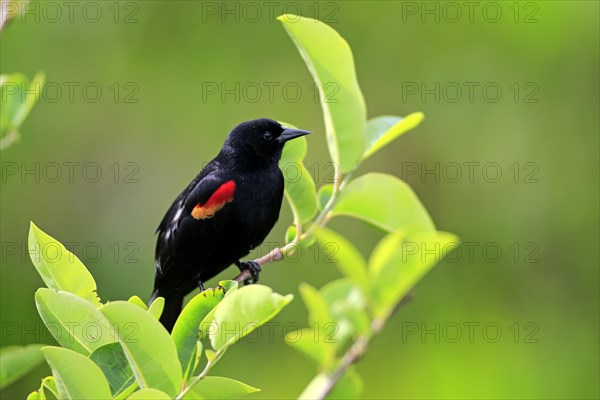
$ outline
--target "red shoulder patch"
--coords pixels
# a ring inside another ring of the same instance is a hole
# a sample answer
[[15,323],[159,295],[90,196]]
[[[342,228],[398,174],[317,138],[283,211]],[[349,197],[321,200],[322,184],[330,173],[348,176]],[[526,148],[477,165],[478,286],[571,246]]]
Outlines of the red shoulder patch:
[[236,188],[236,183],[232,179],[219,187],[204,204],[198,203],[191,212],[192,217],[198,220],[211,218],[228,203],[233,201]]

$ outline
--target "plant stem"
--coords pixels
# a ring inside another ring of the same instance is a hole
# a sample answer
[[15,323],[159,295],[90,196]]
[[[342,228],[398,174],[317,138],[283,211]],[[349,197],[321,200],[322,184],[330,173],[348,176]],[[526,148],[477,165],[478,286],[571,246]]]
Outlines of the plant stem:
[[217,352],[212,360],[207,361],[205,366],[201,373],[190,382],[175,398],[175,400],[180,400],[190,391],[192,387],[205,377],[206,377],[211,368],[216,364],[226,351],[227,347]]
[[[342,357],[336,368],[328,375],[325,383],[314,399],[319,400],[325,399],[350,366],[357,362],[365,352],[370,341],[375,335],[381,331],[390,317],[407,302],[412,298],[412,294],[410,293],[405,297],[395,307],[382,317],[374,318],[371,322],[369,333],[359,336]],[[308,238],[316,228],[325,226],[328,222],[330,217],[330,213],[341,191],[348,183],[351,179],[355,171],[353,170],[346,174],[342,180],[338,169],[336,169],[334,181],[334,189],[332,195],[321,212],[310,226],[305,232],[300,234],[302,225],[298,223],[298,219],[296,215],[294,221],[296,225],[296,236],[293,241],[280,248],[276,248],[264,256],[255,260],[261,267],[270,262],[282,260],[287,254],[294,251],[293,248],[300,243]],[[251,278],[249,271],[244,270],[234,279],[239,282]],[[201,374],[194,381],[201,379]]]
[[364,335],[359,337],[344,355],[336,369],[332,373],[327,376],[327,380],[322,386],[319,391],[314,397],[315,400],[325,399],[335,385],[343,376],[347,369],[359,359],[366,351],[367,346],[373,335]]
[[[319,215],[305,232],[301,233],[302,224],[299,222],[299,218],[295,215],[296,233],[296,237],[289,243],[283,247],[274,249],[264,256],[253,260],[261,266],[271,262],[282,260],[286,255],[291,254],[295,251],[295,247],[305,240],[309,238],[312,233],[316,228],[325,226],[329,220],[329,215],[331,210],[335,204],[340,192],[343,188],[350,180],[354,172],[354,170],[345,175],[343,181],[337,169],[334,181],[334,190],[330,198]],[[239,275],[234,278],[235,281],[242,282],[251,278],[251,274],[248,270],[244,270]]]
[[19,139],[19,133],[16,131],[10,131],[0,139],[0,151],[7,149],[9,147]]
[[364,354],[371,339],[382,330],[389,319],[396,311],[412,299],[412,293],[409,293],[388,313],[384,317],[374,318],[371,322],[369,332],[358,337],[352,345],[342,357],[336,368],[327,376],[327,379],[314,398],[316,400],[320,400],[325,399],[350,366],[357,362]]
[[301,241],[307,239],[311,234],[315,228],[324,226],[328,223],[329,219],[329,215],[331,210],[335,204],[340,193],[343,188],[349,181],[355,171],[351,171],[345,176],[343,180],[340,180],[340,177],[336,175],[334,182],[334,190],[330,198],[324,207],[322,211],[311,225],[301,237]]

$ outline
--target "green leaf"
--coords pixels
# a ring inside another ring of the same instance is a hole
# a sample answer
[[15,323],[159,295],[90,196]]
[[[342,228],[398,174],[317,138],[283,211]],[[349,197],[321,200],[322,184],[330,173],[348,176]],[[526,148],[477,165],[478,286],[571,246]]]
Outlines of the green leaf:
[[300,293],[304,303],[308,311],[309,323],[311,325],[322,331],[326,330],[335,322],[330,313],[328,305],[325,299],[319,291],[318,291],[312,286],[306,283],[301,283],[299,287]]
[[320,292],[327,303],[331,314],[337,324],[339,332],[336,333],[342,343],[351,336],[358,333],[367,333],[370,329],[370,325],[369,318],[366,312],[367,300],[363,291],[355,282],[347,278],[343,278],[330,282],[321,288]]
[[338,381],[334,386],[330,392],[326,397],[326,399],[336,399],[345,400],[357,398],[361,393],[363,389],[363,382],[361,377],[357,374],[353,368],[349,368],[344,374]]
[[236,399],[251,393],[259,392],[261,390],[233,379],[215,376],[206,376],[191,387],[190,391],[184,396],[184,399],[189,400],[219,400]]
[[311,250],[309,249],[314,249],[313,246],[314,246],[316,242],[316,237],[315,239],[314,235],[310,234],[309,236],[304,238],[300,244],[302,247]]
[[89,357],[93,361],[99,366],[107,379],[113,396],[121,393],[131,385],[135,383],[135,377],[130,367],[126,356],[120,344],[121,343],[115,342],[103,346],[95,350]]
[[349,45],[335,30],[322,22],[289,14],[278,17],[294,42],[314,79],[318,85],[324,117],[328,145],[331,158],[343,174],[355,168],[362,159],[366,145],[367,130],[366,125],[366,105],[356,77],[352,53]]
[[134,392],[126,399],[131,400],[171,400],[172,397],[165,393],[156,389],[147,388]]
[[193,372],[195,368],[197,352],[197,343],[199,339],[199,334],[200,324],[209,313],[224,297],[224,291],[222,287],[218,287],[215,289],[208,289],[200,293],[189,301],[182,311],[175,324],[172,333],[172,338],[176,346],[179,360],[183,371],[183,381],[186,382]]
[[177,350],[170,336],[159,321],[136,305],[123,301],[110,302],[99,309],[106,316],[113,325],[120,343],[126,356],[140,388],[152,388],[159,389],[172,396],[176,395],[180,389],[182,378],[181,368],[177,356]]
[[157,297],[151,304],[148,309],[148,313],[157,319],[159,319],[163,311],[165,303],[165,299],[162,297]]
[[376,246],[369,261],[369,280],[371,284],[370,298],[376,315],[384,315],[392,310],[395,306],[425,274],[449,252],[458,245],[458,238],[449,232],[421,232],[408,236],[401,233],[396,233],[388,235]]
[[300,241],[300,237],[296,237],[297,231],[296,233],[296,228],[294,225],[290,225],[286,231],[285,236],[285,243],[286,245],[290,243],[295,239],[299,240],[293,245],[297,248],[301,247],[302,249],[306,249],[310,250],[316,241],[315,237],[311,234],[302,238]]
[[197,341],[195,350],[194,354],[194,358],[192,372],[198,366],[202,357],[204,345],[203,345],[202,341]]
[[90,273],[80,260],[73,254],[66,249],[62,244],[42,231],[32,222],[30,226],[29,237],[29,251],[32,262],[48,288],[72,293],[88,301],[97,306],[101,304],[96,292],[97,290],[96,282]]
[[35,392],[30,393],[26,399],[27,400],[42,400],[39,392],[37,391],[33,391]]
[[25,375],[43,361],[44,357],[40,350],[44,346],[40,345],[34,344],[33,345],[23,346],[8,346],[0,349],[0,389],[5,387]]
[[205,352],[206,357],[209,363],[216,359],[216,355],[217,356],[215,351],[211,349],[206,349]]
[[[134,381],[134,383],[127,387],[121,392],[112,399],[115,400],[124,400],[128,398],[133,393],[137,391],[139,391],[139,387],[137,381]],[[145,390],[147,389],[143,389],[141,390]]]
[[[40,387],[37,391],[33,392],[29,395],[27,399],[40,400],[58,400],[59,396],[55,380],[53,376],[48,376],[42,380]],[[40,350],[40,354],[44,355]]]
[[254,284],[249,286],[245,286],[225,297],[215,310],[213,326],[209,335],[212,347],[218,351],[234,343],[271,319],[283,309],[293,299],[293,295],[283,296],[273,292],[271,288],[262,285]]
[[285,179],[285,195],[296,218],[303,223],[312,219],[317,211],[317,200],[315,184],[310,174],[303,164],[303,160],[306,153],[307,143],[305,137],[301,137],[289,142],[285,145],[279,165]]
[[128,301],[129,302],[138,306],[146,311],[148,310],[148,307],[139,296],[134,295],[129,298]]
[[317,195],[318,199],[319,210],[322,211],[326,206],[333,194],[334,188],[333,184],[326,184],[320,187]]
[[368,136],[368,143],[364,158],[366,159],[376,152],[390,143],[404,133],[417,127],[424,118],[424,114],[420,112],[416,112],[409,115],[404,118],[393,116],[382,116],[372,119],[367,122]]
[[288,227],[285,234],[285,243],[286,245],[290,243],[295,239],[296,235],[296,227],[293,225],[292,225]]
[[421,231],[433,231],[435,227],[427,211],[410,187],[398,178],[390,175],[379,173],[369,173],[351,181],[342,191],[338,200],[333,209],[332,216],[339,216],[344,215],[360,219],[386,231],[393,232],[401,230],[408,234]]
[[366,261],[362,255],[351,242],[341,235],[329,229],[323,227],[321,228],[316,228],[313,233],[323,250],[326,254],[325,258],[325,262],[335,263],[342,274],[353,279],[359,286],[367,288],[366,278],[367,270]]
[[330,307],[335,306],[336,302],[344,302],[356,308],[361,309],[367,307],[367,299],[353,280],[348,278],[341,278],[327,283],[319,291],[322,296]]
[[219,281],[218,286],[219,287],[225,290],[225,294],[226,296],[231,293],[238,289],[240,283],[234,280],[221,280],[223,281]]
[[12,74],[0,75],[0,93],[2,102],[2,106],[0,110],[0,129],[1,137],[3,137],[10,131],[15,129],[15,117],[24,104],[24,95],[22,89],[27,88],[28,83],[26,77],[22,74],[16,73]]
[[57,390],[55,378],[53,376],[49,376],[43,379],[39,391],[41,400],[59,399],[58,388]]
[[30,84],[23,74],[0,75],[0,97],[2,101],[0,109],[0,150],[3,150],[12,144],[19,136],[18,132],[25,119],[31,110],[35,103],[39,102],[41,92],[44,80],[44,73],[38,72]]
[[[216,307],[214,307],[203,319],[200,324],[200,331],[199,335],[202,340],[207,347],[210,347],[210,340],[208,336],[209,331],[213,324],[215,317]],[[224,289],[225,293],[224,297],[227,297],[231,295],[239,288],[239,283],[234,280],[224,280],[220,281],[218,286]]]
[[53,347],[47,346],[42,349],[46,359],[52,370],[58,392],[61,399],[71,399],[75,400],[86,399],[108,399],[112,398],[109,386],[100,368],[93,363],[90,359],[74,351],[58,347]]
[[87,356],[101,346],[117,341],[110,323],[98,309],[89,302],[71,293],[52,289],[41,288],[36,291],[35,298],[36,306],[40,316],[51,333],[60,345],[78,352]]
[[368,331],[368,318],[365,312],[366,300],[360,288],[351,280],[347,278],[331,282],[318,291],[310,285],[303,283],[300,287],[300,293],[309,312],[309,324],[319,330],[323,336],[323,341],[333,344],[338,348],[343,347],[350,337],[357,333]]
[[286,334],[285,342],[318,364],[319,368],[330,369],[333,365],[336,348],[334,344],[328,342],[325,335],[318,330],[306,329],[296,331]]

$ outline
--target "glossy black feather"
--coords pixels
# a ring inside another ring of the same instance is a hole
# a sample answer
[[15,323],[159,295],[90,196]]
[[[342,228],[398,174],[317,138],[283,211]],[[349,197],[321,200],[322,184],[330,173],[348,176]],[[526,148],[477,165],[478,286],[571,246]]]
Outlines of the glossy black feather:
[[[264,241],[278,219],[284,191],[284,180],[278,164],[286,137],[296,137],[309,132],[291,134],[274,120],[260,119],[243,123],[232,130],[219,154],[209,163],[200,172],[175,200],[164,216],[157,230],[156,265],[153,299],[159,296],[165,297],[166,303],[161,321],[167,329],[171,329],[181,309],[183,297],[198,286],[200,282],[205,282],[245,256]],[[232,201],[226,204],[209,219],[195,219],[191,214],[196,205],[206,203],[223,184],[232,180],[237,184]]]

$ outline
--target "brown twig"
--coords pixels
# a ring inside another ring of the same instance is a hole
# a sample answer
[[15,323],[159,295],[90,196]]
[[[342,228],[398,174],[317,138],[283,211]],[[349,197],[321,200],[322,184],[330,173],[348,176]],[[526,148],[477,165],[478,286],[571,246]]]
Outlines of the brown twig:
[[[297,237],[292,242],[281,248],[276,248],[263,257],[253,260],[261,266],[274,261],[282,260],[287,253],[294,251],[294,247],[304,240],[310,237],[314,229],[316,228],[325,226],[329,221],[330,217],[330,212],[336,202],[339,191],[350,181],[354,171],[348,172],[342,181],[339,170],[336,170],[335,181],[335,187],[334,192],[321,212],[305,233],[301,233],[301,224],[296,220]],[[235,281],[240,282],[246,281],[252,277],[250,272],[248,270],[244,270],[239,275],[234,278]]]
[[[278,261],[283,259],[284,255],[283,256],[284,250],[281,248],[276,248],[271,251],[266,255],[255,260],[253,260],[261,266],[262,266],[270,262]],[[234,278],[235,281],[240,282],[246,281],[252,277],[250,272],[247,270],[243,270],[239,275]]]
[[[327,380],[315,398],[318,400],[324,399],[331,391],[335,385],[342,377],[349,367],[358,361],[366,351],[369,342],[375,334],[381,331],[389,318],[400,308],[412,299],[412,292],[410,292],[387,314],[382,317],[374,319],[371,323],[371,328],[369,333],[359,336],[356,340],[343,356],[335,370],[327,376]],[[281,248],[276,248],[264,256],[253,260],[261,266],[271,262],[282,260],[289,252],[293,252],[293,247],[311,234],[313,229],[326,225],[330,217],[329,213],[336,201],[337,196],[341,188],[347,184],[353,174],[349,172],[343,181],[337,171],[333,194],[325,206],[320,214],[306,232],[301,235],[297,225],[297,236],[292,242]],[[249,270],[244,270],[233,279],[238,282],[243,282],[253,277]]]

